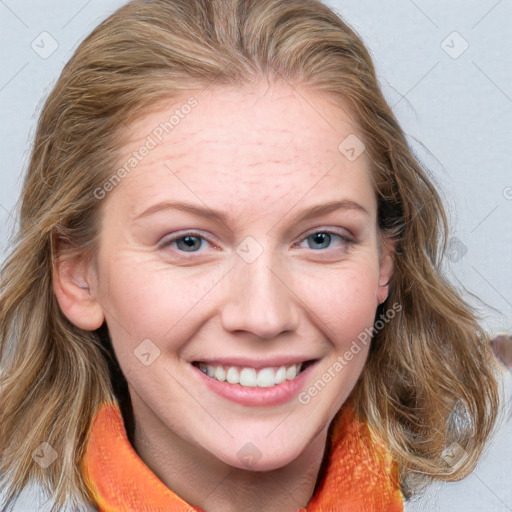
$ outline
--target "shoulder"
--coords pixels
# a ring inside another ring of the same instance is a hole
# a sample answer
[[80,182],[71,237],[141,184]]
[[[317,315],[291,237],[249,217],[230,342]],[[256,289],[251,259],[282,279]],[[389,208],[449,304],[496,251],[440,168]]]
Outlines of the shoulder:
[[[51,512],[51,507],[52,503],[50,498],[46,492],[40,484],[33,482],[25,487],[12,506],[12,508],[6,509],[10,512]],[[91,508],[89,505],[83,504],[79,506],[68,506],[60,510],[59,512],[98,512],[98,508]],[[5,492],[0,489],[0,510],[3,510],[5,496]]]

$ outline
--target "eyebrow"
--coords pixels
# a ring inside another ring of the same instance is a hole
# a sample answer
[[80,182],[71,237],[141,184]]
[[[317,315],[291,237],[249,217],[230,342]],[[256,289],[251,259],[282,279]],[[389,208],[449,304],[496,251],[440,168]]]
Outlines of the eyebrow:
[[[201,217],[218,220],[227,225],[227,214],[224,212],[213,210],[206,206],[200,206],[192,203],[173,201],[165,201],[152,205],[134,218],[136,220],[149,216],[161,211],[169,210],[184,211]],[[369,211],[360,204],[351,200],[335,200],[329,202],[312,206],[303,210],[293,218],[293,222],[299,222],[325,215],[337,210],[352,211],[360,212],[370,217]]]

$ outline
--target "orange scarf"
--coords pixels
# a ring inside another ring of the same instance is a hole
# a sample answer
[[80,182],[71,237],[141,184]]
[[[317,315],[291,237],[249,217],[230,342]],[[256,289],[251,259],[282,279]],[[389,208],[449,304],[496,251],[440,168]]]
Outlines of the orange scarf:
[[[296,512],[403,512],[403,498],[398,483],[398,468],[386,447],[373,437],[366,423],[357,419],[352,407],[346,404],[334,419],[330,440],[330,451],[326,471],[315,493],[305,508]],[[86,483],[101,512],[205,512],[199,508],[191,506],[161,482],[136,453],[128,439],[119,405],[110,402],[102,405],[96,414],[91,425],[83,467]]]

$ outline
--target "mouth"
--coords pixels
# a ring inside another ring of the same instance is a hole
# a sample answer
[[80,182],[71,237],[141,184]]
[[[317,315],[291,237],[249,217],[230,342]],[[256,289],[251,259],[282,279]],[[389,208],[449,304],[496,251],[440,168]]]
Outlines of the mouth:
[[199,361],[192,362],[192,365],[196,367],[207,376],[217,381],[235,385],[240,385],[244,387],[273,387],[288,381],[292,381],[314,363],[319,359],[311,359],[306,361],[297,362],[289,365],[273,366],[258,368],[247,366],[240,366],[216,364]]

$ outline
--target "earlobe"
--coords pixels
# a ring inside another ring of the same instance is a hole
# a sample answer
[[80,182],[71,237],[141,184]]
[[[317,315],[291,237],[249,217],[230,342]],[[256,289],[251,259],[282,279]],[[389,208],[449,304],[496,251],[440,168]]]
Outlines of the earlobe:
[[90,271],[89,266],[80,255],[60,259],[55,262],[52,274],[53,282],[53,290],[63,314],[67,317],[69,321],[79,328],[90,331],[98,329],[103,324],[104,318],[103,310],[101,306],[91,294],[90,285]]

